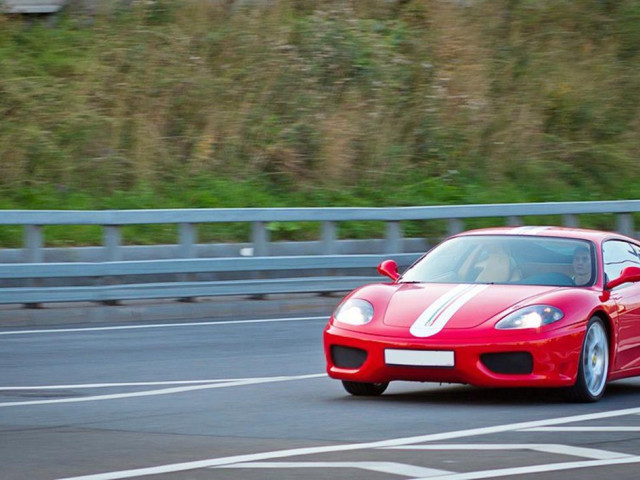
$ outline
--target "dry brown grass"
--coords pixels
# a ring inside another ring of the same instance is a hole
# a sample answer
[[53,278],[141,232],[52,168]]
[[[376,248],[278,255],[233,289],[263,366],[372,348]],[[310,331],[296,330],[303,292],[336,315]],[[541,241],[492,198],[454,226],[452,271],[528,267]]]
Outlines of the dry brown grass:
[[[0,160],[2,185],[59,183],[79,188],[98,186],[113,189],[201,175],[248,177],[265,174],[276,181],[351,185],[355,176],[377,182],[420,175],[437,178],[458,170],[476,181],[511,181],[550,169],[558,170],[550,187],[573,181],[568,172],[577,167],[595,183],[602,180],[604,165],[618,158],[625,166],[638,148],[638,88],[640,73],[627,26],[618,32],[616,20],[623,20],[621,7],[602,8],[582,2],[540,2],[413,0],[404,2],[279,0],[270,7],[253,6],[245,9],[232,2],[199,0],[135,2],[131,12],[106,7],[93,18],[75,12],[54,28],[21,26],[0,16],[0,45],[9,61],[0,64]],[[580,165],[583,160],[599,166],[592,174]],[[633,13],[633,2],[624,0],[625,8]]]

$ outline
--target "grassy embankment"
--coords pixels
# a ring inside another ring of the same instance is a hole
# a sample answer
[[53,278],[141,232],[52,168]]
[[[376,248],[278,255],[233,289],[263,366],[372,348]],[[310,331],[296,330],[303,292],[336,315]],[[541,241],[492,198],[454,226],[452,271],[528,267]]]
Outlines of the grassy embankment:
[[[71,8],[54,24],[0,15],[0,209],[66,209],[315,206],[380,206],[640,198],[640,4],[634,0],[497,0],[460,2],[416,0],[402,2],[281,0],[272,8],[233,9],[205,0],[133,2],[133,9],[109,7],[92,16]],[[84,244],[100,242],[100,230],[90,227],[46,229],[49,244]],[[175,230],[160,226],[125,229],[125,241],[141,243],[174,242]],[[247,235],[244,226],[202,226],[202,240],[236,240]],[[317,224],[273,225],[275,238],[314,238]],[[382,231],[382,225],[342,225],[341,236],[369,236]],[[0,228],[0,247],[20,245],[21,229]],[[415,223],[404,225],[410,235],[422,235],[443,225]],[[591,226],[612,227],[612,218],[586,219]]]

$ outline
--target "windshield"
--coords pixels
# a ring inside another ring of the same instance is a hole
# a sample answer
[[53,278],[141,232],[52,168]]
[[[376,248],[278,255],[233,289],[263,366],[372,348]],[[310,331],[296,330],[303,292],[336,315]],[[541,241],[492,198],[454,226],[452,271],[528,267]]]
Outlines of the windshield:
[[595,251],[591,242],[581,240],[547,237],[512,236],[498,235],[475,235],[457,237],[446,241],[436,247],[404,273],[399,282],[438,283],[490,283],[558,286],[590,286],[595,282]]

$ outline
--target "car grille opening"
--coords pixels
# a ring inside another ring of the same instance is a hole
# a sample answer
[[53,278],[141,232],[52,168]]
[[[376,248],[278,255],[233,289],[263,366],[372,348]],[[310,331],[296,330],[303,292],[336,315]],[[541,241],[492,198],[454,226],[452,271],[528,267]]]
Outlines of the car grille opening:
[[358,368],[363,365],[367,357],[367,351],[355,348],[335,345],[332,345],[330,349],[331,357],[334,365],[340,368]]
[[533,360],[532,355],[528,352],[507,352],[505,353],[490,353],[482,354],[480,358],[483,364],[490,370],[495,373],[502,374],[530,374],[533,370]]

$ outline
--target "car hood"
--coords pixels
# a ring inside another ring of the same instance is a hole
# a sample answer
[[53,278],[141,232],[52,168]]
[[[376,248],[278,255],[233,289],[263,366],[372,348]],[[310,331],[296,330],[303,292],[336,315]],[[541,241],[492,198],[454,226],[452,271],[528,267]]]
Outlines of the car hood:
[[444,329],[466,329],[475,327],[513,307],[531,304],[539,296],[558,290],[560,287],[515,285],[469,284],[399,284],[389,300],[382,322],[388,326],[409,328],[413,335],[421,337],[431,336]]

